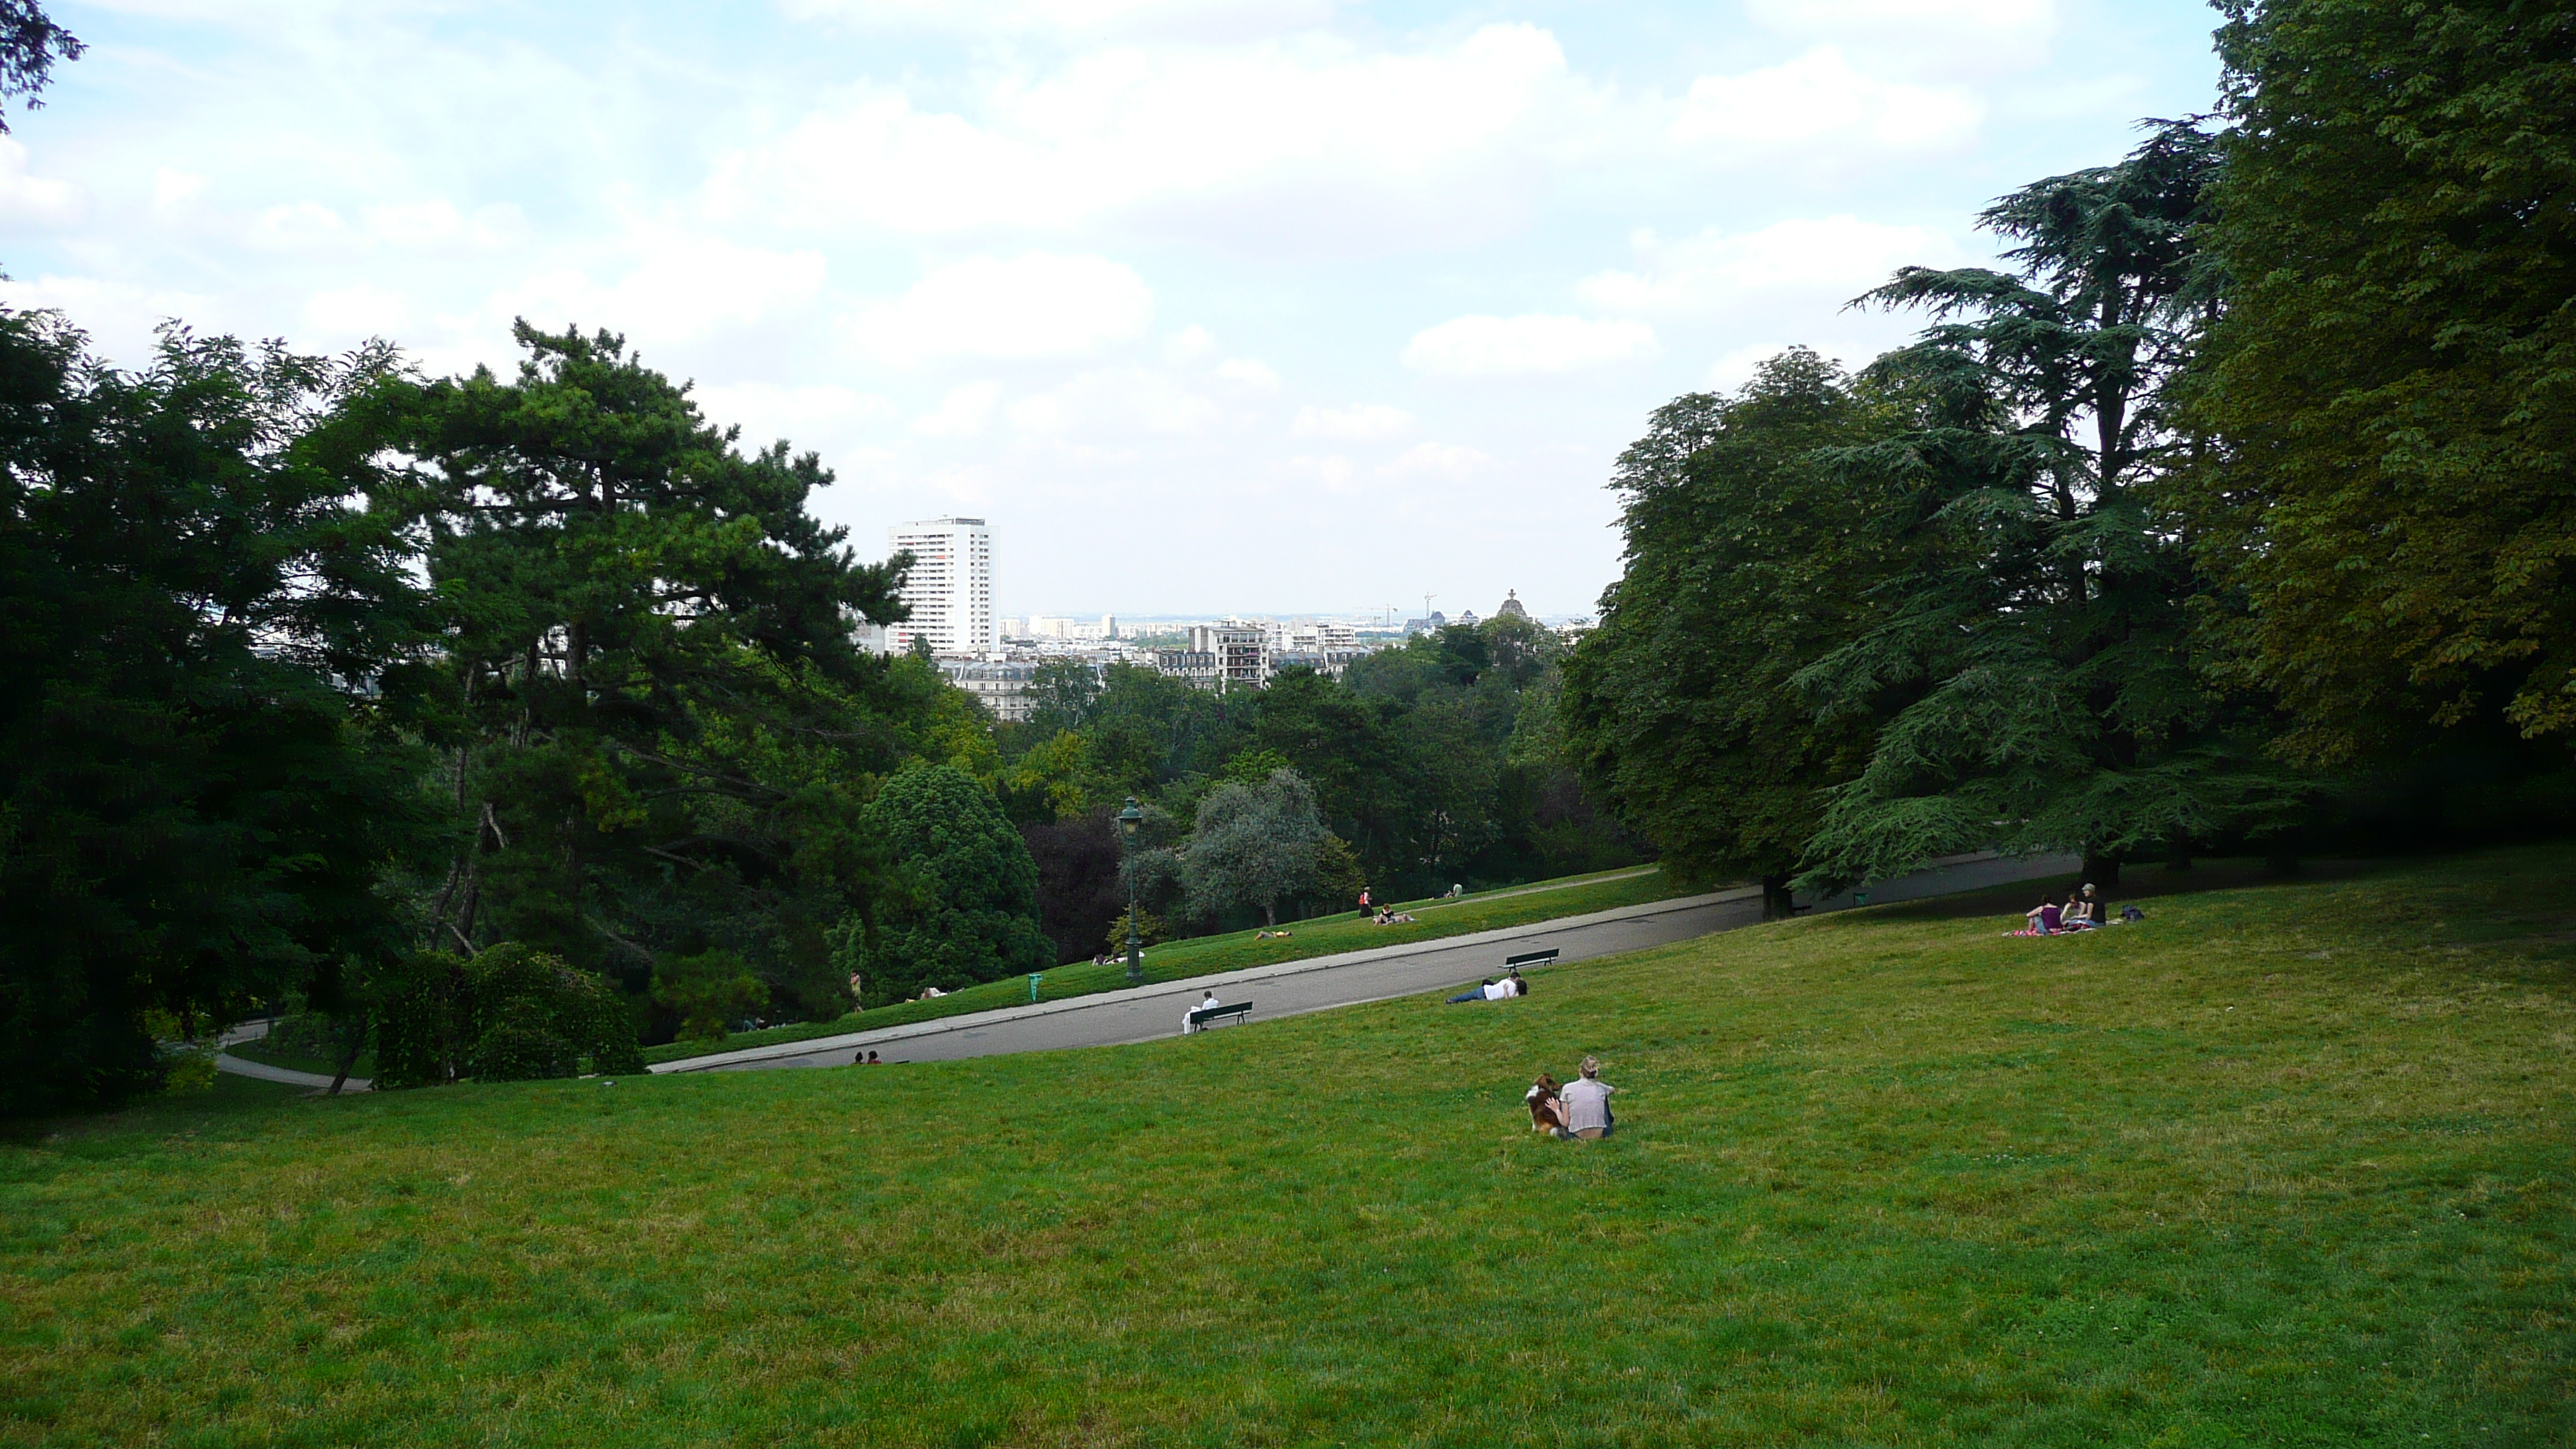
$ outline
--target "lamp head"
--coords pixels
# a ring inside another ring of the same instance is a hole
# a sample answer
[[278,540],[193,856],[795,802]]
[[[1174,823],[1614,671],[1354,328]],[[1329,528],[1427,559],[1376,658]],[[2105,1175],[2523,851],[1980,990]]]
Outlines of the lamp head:
[[1116,818],[1123,832],[1131,837],[1136,834],[1144,817],[1135,797],[1131,796],[1126,798],[1125,807]]

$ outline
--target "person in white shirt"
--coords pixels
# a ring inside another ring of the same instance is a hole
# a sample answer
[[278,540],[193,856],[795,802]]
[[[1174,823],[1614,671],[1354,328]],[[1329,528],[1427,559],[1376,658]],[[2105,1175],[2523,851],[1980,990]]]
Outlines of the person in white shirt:
[[1574,1137],[1597,1140],[1615,1129],[1615,1119],[1610,1109],[1609,1098],[1616,1089],[1598,1079],[1600,1064],[1596,1058],[1588,1056],[1581,1062],[1579,1078],[1561,1088],[1560,1097],[1566,1130]]
[[1517,989],[1509,979],[1500,979],[1486,985],[1483,990],[1484,997],[1488,1000],[1501,1000],[1513,998],[1518,994]]
[[1181,1034],[1186,1035],[1204,1028],[1203,1024],[1194,1023],[1192,1018],[1197,1011],[1220,1005],[1217,995],[1211,989],[1204,993],[1202,1001],[1186,1010]]

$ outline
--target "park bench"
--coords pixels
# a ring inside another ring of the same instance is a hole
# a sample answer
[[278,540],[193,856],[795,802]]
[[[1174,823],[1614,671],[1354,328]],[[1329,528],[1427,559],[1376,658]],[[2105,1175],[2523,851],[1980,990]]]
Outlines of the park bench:
[[1509,956],[1505,963],[1506,970],[1547,965],[1555,963],[1559,957],[1559,950],[1554,947],[1541,950]]
[[1223,1004],[1192,1010],[1188,1015],[1188,1022],[1195,1031],[1211,1027],[1220,1020],[1231,1017],[1238,1024],[1245,1020],[1252,1005],[1247,1002],[1238,1004]]

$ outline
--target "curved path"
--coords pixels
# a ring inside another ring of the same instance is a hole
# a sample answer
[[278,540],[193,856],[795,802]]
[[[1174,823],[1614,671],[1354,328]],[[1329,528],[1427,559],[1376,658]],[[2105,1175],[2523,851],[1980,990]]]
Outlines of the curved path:
[[[927,1061],[1042,1050],[1123,1044],[1177,1034],[1187,1011],[1211,988],[1226,1002],[1251,1001],[1254,1021],[1448,988],[1498,974],[1505,956],[1554,947],[1561,964],[1667,944],[1756,923],[1760,918],[1759,889],[1742,888],[1430,941],[1264,966],[1025,1006],[657,1064],[654,1073],[849,1065],[856,1053],[876,1048],[887,1062]],[[1981,855],[1955,858],[1896,881],[1871,884],[1864,892],[1873,903],[1883,904],[2068,873],[2080,864],[2072,857],[2009,859]],[[1854,904],[1848,895],[1815,899],[1812,909],[1834,910]]]

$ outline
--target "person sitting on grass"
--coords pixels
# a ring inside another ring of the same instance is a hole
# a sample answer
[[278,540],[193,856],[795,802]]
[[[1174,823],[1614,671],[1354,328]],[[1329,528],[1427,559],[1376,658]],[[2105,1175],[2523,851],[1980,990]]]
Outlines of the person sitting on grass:
[[1541,1072],[1525,1096],[1525,1103],[1531,1116],[1532,1130],[1561,1138],[1566,1136],[1559,1085],[1549,1073]]
[[1602,1138],[1615,1130],[1615,1119],[1608,1101],[1615,1088],[1599,1080],[1600,1064],[1596,1057],[1587,1056],[1581,1062],[1579,1079],[1564,1086],[1560,1093],[1565,1128],[1570,1136],[1590,1140]]
[[2030,925],[2025,930],[2004,933],[2009,936],[2047,936],[2059,933],[2062,923],[2062,911],[2058,904],[2043,897],[2042,903],[2025,913]]
[[1492,978],[1487,978],[1478,987],[1466,991],[1447,999],[1447,1004],[1457,1004],[1492,999],[1492,989],[1495,983]]

